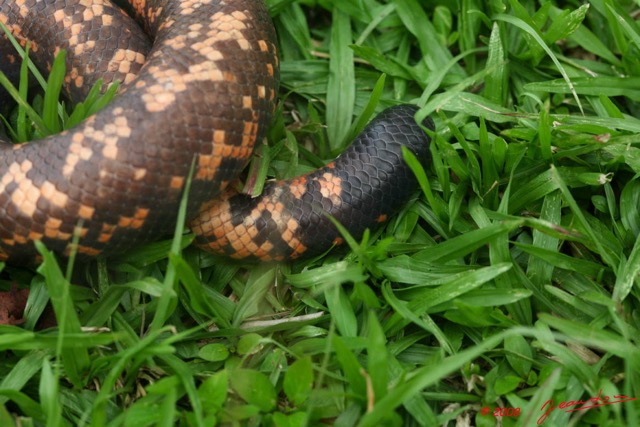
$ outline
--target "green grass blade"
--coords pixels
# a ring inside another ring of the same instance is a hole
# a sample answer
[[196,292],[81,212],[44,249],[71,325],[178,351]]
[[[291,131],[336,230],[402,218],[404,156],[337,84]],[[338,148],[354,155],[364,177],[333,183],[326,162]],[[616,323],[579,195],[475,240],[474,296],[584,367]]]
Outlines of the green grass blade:
[[559,61],[556,55],[551,50],[536,31],[529,25],[525,22],[512,16],[503,14],[500,14],[494,17],[494,19],[509,23],[521,29],[531,36],[547,54],[554,63],[556,67],[561,74],[568,85],[577,105],[584,115],[584,111],[580,100],[573,86],[572,80],[567,73],[565,69]]
[[64,348],[65,334],[81,334],[81,324],[74,310],[74,305],[70,295],[70,284],[64,276],[53,254],[45,248],[41,242],[36,242],[36,246],[43,258],[43,262],[38,270],[44,276],[51,302],[57,317],[60,335],[57,355],[62,358],[66,373],[74,385],[82,387],[84,375],[90,364],[89,355],[87,349],[68,349]]
[[428,386],[435,383],[449,374],[460,368],[465,364],[474,359],[481,354],[491,349],[499,344],[508,334],[502,333],[484,340],[481,344],[469,348],[457,354],[444,359],[438,363],[437,369],[430,365],[418,369],[412,377],[395,388],[376,405],[373,410],[367,413],[357,425],[361,427],[376,426],[379,419],[400,405],[406,400]]
[[331,148],[335,151],[344,148],[345,140],[349,130],[354,110],[355,94],[355,74],[353,66],[353,52],[349,47],[352,43],[350,18],[336,7],[333,12],[333,22],[331,36],[330,55],[331,59],[329,63],[330,69],[327,91],[327,131]]
[[66,51],[62,50],[55,57],[48,79],[47,91],[45,92],[42,117],[46,127],[50,134],[59,133],[61,130],[61,122],[58,115],[59,111],[59,106],[58,101],[62,88],[66,71],[65,63],[66,57]]

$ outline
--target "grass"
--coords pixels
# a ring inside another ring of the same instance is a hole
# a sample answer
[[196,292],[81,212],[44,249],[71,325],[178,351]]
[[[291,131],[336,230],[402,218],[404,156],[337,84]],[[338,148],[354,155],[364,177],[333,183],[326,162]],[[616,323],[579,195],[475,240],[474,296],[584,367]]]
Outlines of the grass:
[[[425,9],[418,0],[319,2],[269,0],[282,47],[282,104],[269,134],[270,146],[261,148],[270,160],[270,175],[289,177],[342,150],[371,107],[413,100],[435,118],[438,130],[432,147],[433,159],[419,197],[385,227],[357,242],[351,253],[280,265],[245,265],[221,260],[187,246],[191,238],[178,227],[173,240],[156,243],[64,272],[49,253],[38,271],[5,265],[1,287],[16,283],[31,288],[23,326],[0,326],[0,425],[187,426],[238,425],[434,426],[438,425],[519,426],[615,426],[640,425],[640,405],[638,399],[569,413],[574,401],[617,396],[640,398],[640,311],[638,279],[640,268],[640,123],[639,116],[640,28],[636,23],[637,5],[632,1],[536,2],[530,0],[435,2]],[[35,326],[50,300],[59,327],[40,331]],[[567,408],[549,407],[574,400]]]

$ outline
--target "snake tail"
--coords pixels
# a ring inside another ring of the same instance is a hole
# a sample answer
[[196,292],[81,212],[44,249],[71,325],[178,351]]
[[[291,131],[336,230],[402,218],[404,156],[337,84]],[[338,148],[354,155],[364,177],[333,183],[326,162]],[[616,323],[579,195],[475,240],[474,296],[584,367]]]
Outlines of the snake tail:
[[[326,166],[306,175],[283,181],[271,181],[266,184],[261,196],[254,198],[231,191],[225,192],[220,198],[205,205],[200,214],[190,225],[196,236],[196,244],[206,250],[233,258],[279,261],[322,253],[334,245],[342,245],[343,238],[328,217],[331,216],[341,223],[355,238],[360,238],[365,229],[374,227],[385,221],[403,207],[418,188],[417,180],[403,159],[402,146],[407,147],[425,167],[430,160],[429,137],[415,121],[416,106],[404,104],[386,109],[369,124],[346,151]],[[434,130],[433,121],[429,117],[422,122],[423,127]]]

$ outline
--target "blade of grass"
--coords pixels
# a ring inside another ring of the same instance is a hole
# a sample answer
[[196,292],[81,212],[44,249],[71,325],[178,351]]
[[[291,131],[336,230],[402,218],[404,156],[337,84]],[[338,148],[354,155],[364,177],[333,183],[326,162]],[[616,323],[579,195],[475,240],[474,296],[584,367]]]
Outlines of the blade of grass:
[[[175,307],[176,301],[174,289],[177,281],[176,274],[176,268],[174,264],[169,263],[163,283],[164,289],[163,295],[158,300],[158,305],[153,319],[150,325],[150,331],[158,331],[169,317]],[[195,158],[191,165],[190,171],[184,189],[183,195],[178,212],[177,221],[171,246],[170,255],[179,256],[181,250],[182,236],[184,232],[185,223],[186,219],[188,195],[190,188],[195,167]]]
[[327,91],[327,131],[331,148],[335,151],[341,151],[345,145],[345,140],[350,128],[354,109],[355,95],[355,73],[353,65],[353,52],[349,47],[352,43],[351,22],[349,16],[336,7],[333,11],[333,17],[331,31],[330,59],[329,64],[330,70]]
[[70,284],[64,276],[53,254],[45,248],[39,240],[35,245],[43,258],[43,262],[38,270],[44,277],[59,327],[59,343],[57,351],[57,357],[62,357],[62,361],[66,374],[76,387],[81,387],[84,383],[84,375],[90,364],[88,349],[69,349],[64,347],[65,334],[81,334],[81,324],[75,311],[73,301],[70,295]]
[[547,54],[563,77],[570,89],[571,93],[572,93],[577,105],[584,116],[584,110],[580,100],[573,86],[572,80],[567,73],[565,69],[559,61],[557,57],[542,39],[535,29],[533,28],[525,22],[515,17],[504,14],[499,14],[493,18],[496,20],[503,21],[511,24],[523,30],[533,38]]
[[66,59],[66,51],[62,50],[55,57],[48,79],[47,89],[44,96],[42,119],[50,135],[61,132],[61,123],[58,116],[59,110],[59,105],[58,101],[62,88],[66,71],[65,61]]
[[358,424],[358,427],[376,426],[379,419],[395,409],[407,399],[453,372],[459,369],[465,364],[498,345],[510,333],[506,332],[487,338],[481,343],[444,359],[438,363],[437,369],[430,365],[417,369],[410,379],[405,381],[389,392],[372,410],[365,414]]

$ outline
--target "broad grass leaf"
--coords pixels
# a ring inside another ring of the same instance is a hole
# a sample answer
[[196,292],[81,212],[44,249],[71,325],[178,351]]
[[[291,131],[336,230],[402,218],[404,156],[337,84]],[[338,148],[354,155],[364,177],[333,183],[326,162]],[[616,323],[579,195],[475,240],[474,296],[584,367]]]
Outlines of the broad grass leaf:
[[219,343],[212,343],[204,346],[199,349],[198,355],[201,359],[214,362],[225,361],[229,356],[229,351],[226,344]]
[[198,393],[205,415],[214,414],[222,409],[227,398],[229,381],[228,371],[224,369],[215,373],[203,381],[198,388]]
[[303,404],[308,398],[312,388],[314,379],[313,370],[313,365],[310,357],[305,357],[295,361],[295,362],[290,365],[284,377],[283,387],[284,391],[288,398],[294,405],[299,406]]
[[337,329],[343,337],[353,337],[357,336],[357,320],[349,298],[345,291],[341,285],[335,285],[325,289],[325,298],[327,305],[335,320]]
[[247,369],[235,369],[229,377],[231,387],[237,392],[239,396],[247,402],[258,407],[262,412],[268,412],[274,409],[276,404],[276,392],[274,387],[265,375],[255,370]]
[[515,335],[505,338],[504,346],[506,353],[506,358],[510,365],[522,378],[526,378],[531,370],[533,357],[534,356],[530,345],[524,337],[518,335]]

